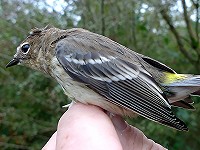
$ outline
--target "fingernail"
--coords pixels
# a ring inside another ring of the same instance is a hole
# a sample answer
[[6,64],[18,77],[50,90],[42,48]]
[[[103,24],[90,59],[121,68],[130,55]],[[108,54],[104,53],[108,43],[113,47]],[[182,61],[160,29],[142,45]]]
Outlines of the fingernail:
[[126,129],[127,125],[123,118],[117,115],[112,115],[111,119],[115,127],[116,129],[117,127],[117,129],[122,131]]

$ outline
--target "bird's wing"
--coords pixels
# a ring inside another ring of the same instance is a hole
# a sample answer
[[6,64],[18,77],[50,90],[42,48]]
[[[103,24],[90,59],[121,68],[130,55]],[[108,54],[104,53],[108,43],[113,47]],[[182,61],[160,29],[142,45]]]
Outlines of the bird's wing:
[[156,60],[146,56],[140,54],[141,57],[145,62],[158,69],[161,71],[172,73],[176,74],[174,73],[177,73],[172,69],[166,65]]
[[[69,39],[62,41],[58,42],[56,48],[56,56],[58,60],[65,70],[74,80],[78,80],[85,83],[88,86],[105,97],[112,103],[122,107],[133,111],[149,119],[171,127],[175,128],[179,130],[188,130],[185,124],[172,113],[171,108],[168,102],[164,97],[162,92],[157,84],[154,80],[149,73],[140,66],[134,64],[122,59],[115,56],[102,53],[102,50],[98,49],[97,48],[96,52],[89,49],[85,50],[83,43],[78,43],[76,38],[76,46],[73,45],[74,39]],[[89,42],[86,44],[90,44]]]

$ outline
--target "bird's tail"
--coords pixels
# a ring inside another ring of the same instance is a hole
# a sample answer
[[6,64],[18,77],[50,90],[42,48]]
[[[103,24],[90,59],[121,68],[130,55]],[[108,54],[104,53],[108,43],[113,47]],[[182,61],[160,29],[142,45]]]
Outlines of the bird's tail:
[[200,75],[179,74],[169,73],[164,73],[164,77],[161,84],[163,87],[163,89],[170,103],[175,106],[182,107],[188,109],[193,109],[195,108],[191,105],[193,102],[191,98],[191,95],[196,95],[200,96]]

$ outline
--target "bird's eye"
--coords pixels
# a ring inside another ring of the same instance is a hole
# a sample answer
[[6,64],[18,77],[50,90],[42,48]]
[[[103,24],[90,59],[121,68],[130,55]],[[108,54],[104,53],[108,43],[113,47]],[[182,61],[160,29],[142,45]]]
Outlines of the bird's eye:
[[30,45],[28,44],[24,44],[21,48],[21,49],[23,53],[27,53],[30,47]]

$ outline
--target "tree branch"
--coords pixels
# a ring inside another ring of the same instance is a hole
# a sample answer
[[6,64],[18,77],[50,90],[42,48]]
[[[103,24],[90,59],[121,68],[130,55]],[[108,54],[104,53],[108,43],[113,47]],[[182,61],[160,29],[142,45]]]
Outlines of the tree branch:
[[101,0],[101,22],[102,26],[101,27],[101,31],[102,33],[100,34],[105,35],[105,20],[104,16],[105,18],[104,11],[104,3],[105,5],[104,0]]
[[186,25],[187,29],[191,42],[191,44],[192,48],[196,50],[197,46],[197,39],[196,39],[190,23],[190,21],[187,11],[187,7],[185,1],[186,0],[181,0],[182,2],[184,17],[184,18]]
[[132,16],[132,29],[131,27],[132,31],[133,44],[136,49],[138,48],[137,40],[136,35],[136,15],[134,10],[133,9]]
[[179,49],[188,60],[192,63],[196,63],[196,62],[193,58],[189,52],[188,54],[188,52],[184,47],[183,42],[182,44],[181,38],[179,34],[174,26],[171,21],[171,20],[166,11],[164,7],[163,9],[160,10],[160,12],[162,16],[166,22],[168,24],[171,31],[175,37],[176,40],[178,45]]
[[198,0],[197,1],[195,4],[194,0],[191,0],[196,10],[196,19],[195,28],[196,36],[198,41],[197,41],[199,45],[200,40],[199,37],[200,39],[199,34],[199,18],[200,20],[199,15],[199,3],[200,1]]

